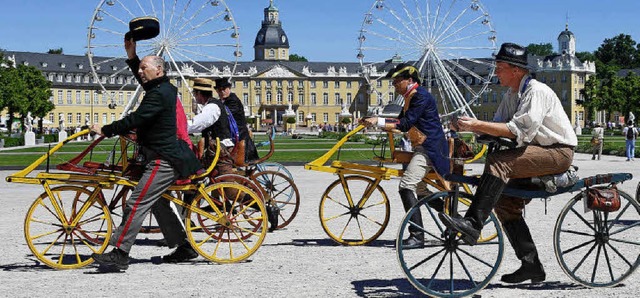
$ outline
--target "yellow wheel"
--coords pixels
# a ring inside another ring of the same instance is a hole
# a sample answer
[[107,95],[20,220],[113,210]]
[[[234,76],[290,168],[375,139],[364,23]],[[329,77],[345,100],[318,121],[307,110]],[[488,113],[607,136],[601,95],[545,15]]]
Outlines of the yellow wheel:
[[28,210],[24,225],[25,238],[30,249],[37,259],[49,266],[56,269],[71,269],[80,268],[92,263],[91,254],[95,252],[102,253],[107,246],[113,226],[108,207],[99,196],[89,201],[92,192],[82,187],[67,185],[51,188],[52,198],[44,191],[33,203]]
[[186,217],[185,224],[189,241],[197,252],[206,259],[219,263],[232,263],[242,261],[250,257],[261,245],[267,233],[267,217],[264,203],[259,199],[258,195],[245,186],[230,182],[219,182],[205,188],[206,197],[199,193],[191,204]]
[[349,245],[364,245],[378,238],[385,229],[388,223],[390,214],[390,204],[386,194],[380,185],[376,184],[374,180],[363,176],[342,176],[342,179],[335,180],[327,189],[320,200],[319,215],[322,226],[327,235],[340,244]]

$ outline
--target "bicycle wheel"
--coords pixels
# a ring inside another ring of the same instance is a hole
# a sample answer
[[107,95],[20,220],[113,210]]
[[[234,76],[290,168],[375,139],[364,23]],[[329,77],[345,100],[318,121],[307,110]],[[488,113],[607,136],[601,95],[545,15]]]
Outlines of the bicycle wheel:
[[[393,100],[394,89],[390,84],[381,84],[387,71],[400,62],[411,64],[419,70],[422,83],[441,103],[444,116],[459,112],[473,117],[472,104],[477,101],[487,89],[494,74],[495,64],[491,58],[476,58],[489,57],[496,52],[496,33],[493,28],[490,16],[479,0],[451,1],[415,0],[375,0],[369,11],[365,15],[358,36],[359,43],[357,57],[362,68],[362,72],[373,93],[377,95],[379,105]],[[399,97],[398,102],[401,107],[404,99]]]
[[265,204],[275,205],[279,210],[277,229],[281,229],[287,226],[295,217],[298,211],[300,202],[300,195],[297,187],[291,178],[282,173],[273,171],[261,171],[251,175],[251,180],[257,182],[256,184],[259,186],[263,194],[265,200]]
[[[484,226],[483,231],[492,234],[496,233],[497,237],[492,240],[482,242],[472,246],[468,245],[461,240],[458,233],[448,230],[438,218],[438,206],[432,202],[443,199],[448,205],[450,201],[456,202],[459,215],[464,213],[467,206],[461,200],[470,200],[471,194],[449,191],[436,193],[431,196],[421,200],[407,212],[400,227],[396,241],[396,251],[398,260],[404,273],[414,287],[427,295],[437,297],[458,297],[471,295],[485,288],[498,270],[502,260],[504,248],[504,241],[500,224],[495,214],[491,213]],[[425,232],[425,243],[423,248],[417,249],[404,249],[402,242],[409,225],[418,227]],[[409,220],[415,212],[421,212],[423,219],[423,227],[418,226]]]
[[267,170],[279,172],[284,173],[288,177],[293,180],[293,177],[289,170],[283,165],[279,163],[275,162],[264,162],[256,165],[257,171],[267,171]]
[[80,268],[92,263],[91,254],[95,252],[101,253],[107,248],[113,225],[108,208],[100,198],[90,199],[92,192],[80,186],[64,185],[51,188],[52,197],[46,192],[42,193],[32,204],[28,210],[24,224],[24,235],[29,248],[36,258],[48,266],[57,269],[71,269]]
[[319,209],[320,221],[325,232],[332,240],[345,245],[363,245],[375,240],[383,233],[388,223],[390,214],[390,204],[387,196],[382,187],[372,179],[362,176],[342,176],[344,179],[339,179],[330,184],[321,199]]
[[[266,216],[266,210],[262,202],[255,193],[246,187],[235,183],[221,182],[205,187],[204,194],[198,194],[191,203],[186,216],[185,225],[190,243],[199,254],[208,260],[219,263],[233,263],[247,259],[260,247],[267,233]],[[234,193],[233,197],[228,195]]]
[[625,192],[620,191],[621,208],[615,212],[605,212],[585,209],[583,201],[585,195],[583,191],[567,203],[560,213],[554,231],[554,249],[556,257],[564,272],[573,280],[587,287],[612,287],[623,281],[637,269],[640,264],[640,214],[640,204]]

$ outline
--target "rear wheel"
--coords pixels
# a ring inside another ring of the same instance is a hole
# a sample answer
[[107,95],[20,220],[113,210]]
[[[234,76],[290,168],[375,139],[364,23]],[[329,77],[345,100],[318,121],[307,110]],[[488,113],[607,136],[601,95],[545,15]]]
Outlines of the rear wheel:
[[554,250],[558,261],[565,273],[575,281],[585,286],[592,287],[612,287],[623,281],[637,269],[640,263],[640,204],[625,192],[619,191],[621,203],[621,208],[614,212],[606,212],[586,209],[583,202],[584,192],[580,193],[570,200],[562,210],[557,220],[554,232]]
[[208,195],[198,194],[191,203],[191,207],[187,212],[185,223],[189,240],[194,249],[202,256],[211,261],[219,263],[231,263],[243,261],[251,256],[261,245],[267,233],[266,218],[266,210],[262,202],[255,193],[246,187],[235,183],[223,182],[207,186],[203,192]]

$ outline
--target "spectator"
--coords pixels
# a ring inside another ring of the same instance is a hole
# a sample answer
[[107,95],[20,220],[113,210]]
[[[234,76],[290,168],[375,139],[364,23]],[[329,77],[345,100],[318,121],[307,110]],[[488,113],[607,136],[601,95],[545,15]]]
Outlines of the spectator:
[[634,127],[633,122],[634,121],[628,121],[626,126],[623,130],[622,134],[625,136],[626,140],[626,157],[627,157],[626,161],[632,161],[634,160],[635,152],[635,142],[637,138],[638,134],[638,130]]
[[595,126],[592,131],[592,136],[591,143],[593,147],[592,150],[593,155],[592,156],[592,160],[595,160],[596,156],[596,152],[597,154],[597,160],[600,160],[601,158],[602,151],[603,147],[604,129],[599,123],[596,123]]

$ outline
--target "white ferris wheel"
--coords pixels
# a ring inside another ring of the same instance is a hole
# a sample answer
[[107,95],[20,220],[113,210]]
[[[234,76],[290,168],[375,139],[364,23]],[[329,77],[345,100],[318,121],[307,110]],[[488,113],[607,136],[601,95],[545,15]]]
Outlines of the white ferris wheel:
[[376,0],[364,17],[358,37],[359,44],[357,57],[361,65],[363,74],[370,86],[370,91],[381,98],[380,102],[403,102],[401,96],[395,100],[389,96],[394,90],[384,90],[382,82],[387,71],[396,64],[402,62],[414,65],[420,72],[423,85],[442,103],[443,117],[454,113],[474,116],[471,108],[488,88],[494,74],[495,66],[492,57],[496,51],[496,34],[489,14],[478,0]]
[[[137,41],[137,52],[140,57],[148,55],[158,55],[163,57],[167,63],[167,73],[170,78],[177,80],[179,85],[183,85],[190,89],[188,78],[195,76],[222,77],[230,77],[234,74],[238,59],[241,55],[238,29],[230,9],[223,0],[100,0],[93,13],[88,30],[87,54],[90,62],[91,70],[99,86],[100,91],[110,104],[122,102],[122,90],[135,90],[125,109],[125,114],[135,106],[143,90],[134,80],[122,79],[130,76],[130,71],[125,62],[127,58],[123,45],[125,33],[129,31],[129,21],[137,17],[150,16],[157,18],[160,24],[160,32],[158,36],[149,40]],[[182,96],[192,96],[190,92]]]

